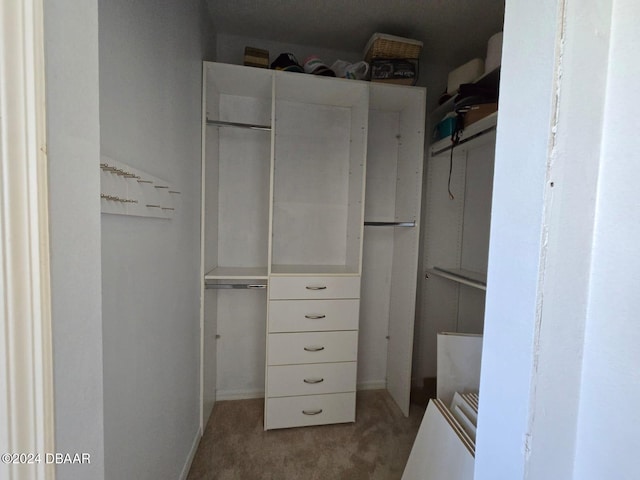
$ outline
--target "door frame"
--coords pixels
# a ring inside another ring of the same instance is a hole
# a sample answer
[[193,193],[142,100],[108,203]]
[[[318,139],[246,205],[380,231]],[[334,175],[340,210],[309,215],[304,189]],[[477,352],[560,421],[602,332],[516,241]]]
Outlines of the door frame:
[[0,453],[41,455],[30,464],[0,461],[0,477],[12,479],[55,479],[55,465],[46,462],[45,454],[55,452],[53,376],[53,356],[52,351],[46,126],[44,60],[43,0],[20,0],[0,3],[0,268],[0,345],[0,403],[0,424],[7,427],[0,429]]

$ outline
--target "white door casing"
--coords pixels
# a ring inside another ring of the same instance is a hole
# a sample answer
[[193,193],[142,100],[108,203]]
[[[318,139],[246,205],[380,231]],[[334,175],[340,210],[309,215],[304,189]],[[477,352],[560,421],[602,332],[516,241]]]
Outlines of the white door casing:
[[54,452],[54,419],[50,297],[47,168],[45,117],[43,18],[42,0],[24,0],[19,2],[1,2],[0,7],[0,281],[0,417],[0,454],[40,454],[40,460],[27,465],[12,463],[14,458],[3,456],[0,466],[0,477],[14,480],[55,479],[55,466],[45,461],[45,454]]

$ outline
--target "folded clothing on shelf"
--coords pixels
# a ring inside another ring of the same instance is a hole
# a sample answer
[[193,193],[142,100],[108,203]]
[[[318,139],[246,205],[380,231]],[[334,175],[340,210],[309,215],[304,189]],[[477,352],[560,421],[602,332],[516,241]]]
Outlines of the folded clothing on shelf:
[[319,57],[315,55],[311,55],[305,59],[304,64],[304,71],[310,74],[326,76],[335,77],[336,75],[334,71],[321,61]]
[[271,69],[287,71],[292,72],[303,73],[304,69],[301,67],[296,58],[292,53],[281,53],[271,64]]

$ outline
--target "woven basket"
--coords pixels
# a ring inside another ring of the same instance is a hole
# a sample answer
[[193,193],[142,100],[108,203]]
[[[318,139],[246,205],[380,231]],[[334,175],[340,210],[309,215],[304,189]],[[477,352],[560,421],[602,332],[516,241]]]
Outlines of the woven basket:
[[423,46],[423,42],[416,40],[384,34],[374,33],[365,47],[364,54],[365,61],[369,62],[375,58],[394,59],[392,58],[411,59],[418,59],[420,55]]

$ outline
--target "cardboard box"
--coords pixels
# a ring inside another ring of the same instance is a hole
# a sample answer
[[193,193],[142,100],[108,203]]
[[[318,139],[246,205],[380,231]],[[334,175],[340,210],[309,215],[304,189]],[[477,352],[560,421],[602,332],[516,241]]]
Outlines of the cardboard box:
[[497,102],[492,102],[494,103],[489,103],[476,105],[472,105],[468,111],[464,115],[464,126],[465,128],[487,116],[490,115],[498,110],[498,106]]
[[261,68],[269,68],[269,51],[252,47],[245,47],[244,60],[244,65],[249,66]]

